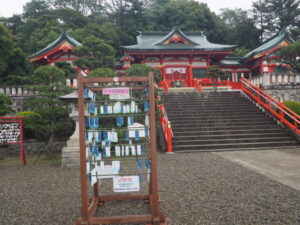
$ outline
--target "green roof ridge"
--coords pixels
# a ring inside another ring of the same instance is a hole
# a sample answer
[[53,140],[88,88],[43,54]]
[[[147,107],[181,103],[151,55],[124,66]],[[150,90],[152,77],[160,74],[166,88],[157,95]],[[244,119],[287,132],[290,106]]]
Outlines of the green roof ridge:
[[153,44],[156,45],[160,45],[164,43],[164,42],[170,38],[176,33],[177,33],[186,40],[190,43],[194,45],[199,45],[199,43],[197,43],[189,38],[189,37],[180,30],[180,28],[176,27],[174,27],[171,32],[168,33],[167,36],[166,36],[159,41]]
[[60,45],[63,41],[67,41],[74,47],[81,46],[81,43],[80,43],[76,40],[68,35],[68,32],[64,30],[57,39],[44,48],[28,56],[29,59],[34,58],[40,55],[44,54],[49,51],[50,51]]
[[[290,35],[286,30],[282,30],[265,41],[259,46],[248,53],[243,57],[243,61],[255,55],[255,54],[259,54],[269,50],[273,48],[281,42],[286,39],[290,42],[294,42],[294,41],[290,36]],[[275,43],[272,43],[273,42]]]

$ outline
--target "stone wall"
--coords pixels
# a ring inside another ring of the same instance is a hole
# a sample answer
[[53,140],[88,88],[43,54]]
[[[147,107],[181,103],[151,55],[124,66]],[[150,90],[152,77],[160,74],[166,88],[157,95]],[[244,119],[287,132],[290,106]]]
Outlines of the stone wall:
[[[40,148],[44,147],[47,144],[44,142],[39,141],[32,139],[28,140],[24,140],[24,148],[27,154],[28,153],[38,153]],[[59,140],[61,141],[56,141],[54,144],[54,151],[57,152],[61,152],[63,147],[67,146],[66,141]],[[20,152],[20,148],[18,144],[9,145],[9,146],[7,150],[9,154],[19,154]]]
[[284,85],[278,85],[266,86],[263,88],[266,92],[267,93],[278,100],[282,98],[285,101],[293,101],[300,102],[300,84],[288,84]]

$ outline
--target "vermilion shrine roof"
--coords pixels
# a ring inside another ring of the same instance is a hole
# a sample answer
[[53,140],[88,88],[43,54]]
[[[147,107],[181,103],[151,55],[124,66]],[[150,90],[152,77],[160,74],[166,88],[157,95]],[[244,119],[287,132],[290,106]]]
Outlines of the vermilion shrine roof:
[[294,41],[290,36],[288,32],[284,31],[282,31],[280,32],[264,42],[264,43],[255,49],[251,51],[247,54],[245,55],[242,61],[250,61],[254,59],[262,57],[271,53],[279,49],[280,47],[287,46],[291,43],[295,42]]
[[[75,48],[76,47],[81,46],[81,43],[80,43],[71,37],[70,37],[66,31],[65,31],[61,33],[61,34],[55,41],[51,43],[47,46],[41,50],[38,51],[29,56],[28,57],[30,61],[36,61],[41,60],[48,57],[48,56],[56,53],[59,51],[67,52],[70,50]],[[37,63],[40,64],[42,63]]]
[[137,37],[137,45],[125,46],[121,47],[125,50],[132,51],[196,51],[194,50],[201,51],[232,51],[236,45],[227,45],[215,44],[208,41],[205,35],[201,32],[188,32],[184,33],[178,28],[174,28],[171,32],[167,33],[168,32],[141,32]]

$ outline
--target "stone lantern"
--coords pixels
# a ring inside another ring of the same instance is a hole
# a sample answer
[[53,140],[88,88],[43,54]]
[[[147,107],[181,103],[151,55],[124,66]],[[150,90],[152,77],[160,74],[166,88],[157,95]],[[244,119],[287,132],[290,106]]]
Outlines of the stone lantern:
[[79,124],[78,103],[78,95],[77,90],[76,90],[71,93],[63,96],[58,97],[61,100],[69,103],[71,107],[71,112],[69,115],[75,122],[75,131],[68,141],[67,142],[67,146],[62,149],[62,166],[70,168],[79,168],[80,166],[80,154],[79,133]]

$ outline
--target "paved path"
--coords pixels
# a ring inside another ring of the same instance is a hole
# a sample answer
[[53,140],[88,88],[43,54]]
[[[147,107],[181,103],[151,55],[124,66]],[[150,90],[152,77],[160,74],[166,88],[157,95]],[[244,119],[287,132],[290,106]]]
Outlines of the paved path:
[[300,190],[300,148],[297,149],[279,150],[242,151],[230,152],[224,152],[214,153],[216,154],[230,160],[243,166],[247,168],[255,171],[259,173],[267,176],[272,179],[288,186],[297,190]]

